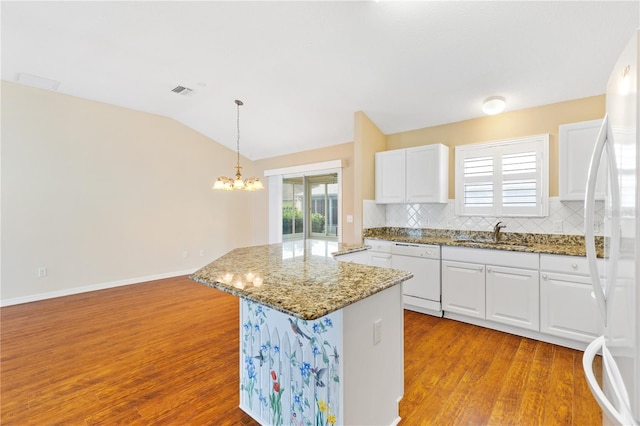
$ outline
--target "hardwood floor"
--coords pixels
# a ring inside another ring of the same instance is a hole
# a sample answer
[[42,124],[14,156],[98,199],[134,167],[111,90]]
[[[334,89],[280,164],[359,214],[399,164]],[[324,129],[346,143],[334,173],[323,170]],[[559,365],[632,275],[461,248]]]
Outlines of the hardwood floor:
[[[238,301],[235,297],[179,277],[55,299],[1,308],[0,421],[1,425],[124,425],[202,425],[252,425],[257,424],[238,408]],[[591,396],[583,376],[580,352],[458,322],[405,311],[405,394],[400,406],[402,425],[556,425],[601,425],[601,411]]]

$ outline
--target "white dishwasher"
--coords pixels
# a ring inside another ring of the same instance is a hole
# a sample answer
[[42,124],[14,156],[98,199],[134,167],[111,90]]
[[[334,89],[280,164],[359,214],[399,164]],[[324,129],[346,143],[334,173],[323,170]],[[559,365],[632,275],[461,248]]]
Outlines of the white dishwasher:
[[391,262],[392,268],[412,272],[414,277],[402,283],[404,309],[411,310],[436,316],[442,316],[441,293],[441,259],[440,246],[409,243],[402,243],[396,242],[391,245]]

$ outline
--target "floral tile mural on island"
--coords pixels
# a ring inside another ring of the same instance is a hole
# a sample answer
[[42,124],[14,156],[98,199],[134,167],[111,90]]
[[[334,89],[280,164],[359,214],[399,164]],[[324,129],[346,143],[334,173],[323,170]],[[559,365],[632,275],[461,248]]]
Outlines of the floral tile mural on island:
[[319,426],[342,424],[342,367],[340,363],[340,355],[342,351],[341,313],[337,312],[312,321],[298,319],[241,298],[241,369],[240,386],[241,392],[240,407],[262,424],[274,425]]
[[[504,232],[555,234],[584,235],[584,221],[583,216],[584,202],[578,201],[561,201],[556,197],[549,197],[549,216],[541,218],[531,217],[508,217],[502,218],[474,216],[455,216],[454,211],[454,200],[450,200],[445,204],[376,204],[374,200],[363,200],[363,228],[390,227],[419,228],[450,229],[476,231],[490,231],[497,221],[502,221],[507,227]],[[602,235],[604,211],[604,201],[596,202],[595,230],[596,235]]]

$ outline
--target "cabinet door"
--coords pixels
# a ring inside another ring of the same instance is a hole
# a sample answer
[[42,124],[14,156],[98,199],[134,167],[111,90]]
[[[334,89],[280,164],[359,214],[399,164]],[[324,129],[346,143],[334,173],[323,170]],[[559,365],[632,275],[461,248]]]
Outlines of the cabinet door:
[[[602,120],[593,120],[568,124],[559,126],[559,200],[574,200],[585,201],[585,191],[591,157]],[[606,188],[606,167],[600,166],[596,188],[595,199],[604,200]]]
[[369,261],[370,266],[376,266],[380,267],[391,268],[391,254],[389,253],[370,252]]
[[486,319],[535,331],[540,331],[539,318],[539,271],[486,265]]
[[541,297],[541,331],[545,333],[588,343],[601,334],[599,315],[595,299],[591,296],[592,290],[590,278],[572,275],[542,272],[540,293]]
[[441,144],[435,144],[406,149],[406,202],[413,203],[446,203],[448,198],[448,152],[449,148]]
[[442,298],[443,310],[483,319],[485,318],[485,269],[484,265],[450,261],[442,261]]
[[375,191],[377,203],[402,203],[405,199],[405,149],[380,152],[375,154]]

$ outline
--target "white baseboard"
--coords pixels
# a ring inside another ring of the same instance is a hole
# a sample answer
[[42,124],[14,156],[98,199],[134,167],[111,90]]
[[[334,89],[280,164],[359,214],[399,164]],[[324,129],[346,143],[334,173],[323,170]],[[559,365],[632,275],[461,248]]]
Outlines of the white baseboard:
[[168,278],[184,275],[188,275],[194,273],[198,268],[185,270],[127,279],[104,283],[95,284],[87,286],[78,287],[62,290],[43,293],[21,297],[0,300],[0,307],[8,306],[61,297],[76,294],[111,288]]

